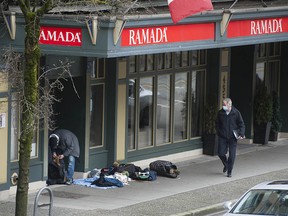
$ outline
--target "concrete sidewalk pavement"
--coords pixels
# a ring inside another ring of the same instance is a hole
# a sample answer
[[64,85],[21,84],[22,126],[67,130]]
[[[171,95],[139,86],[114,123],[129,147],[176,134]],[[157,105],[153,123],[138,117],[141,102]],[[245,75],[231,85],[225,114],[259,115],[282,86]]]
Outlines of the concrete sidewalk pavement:
[[[169,160],[176,163],[181,173],[177,179],[174,179],[158,176],[156,181],[133,181],[123,188],[109,189],[96,189],[75,185],[66,186],[62,185],[58,185],[50,186],[53,192],[53,215],[63,215],[68,216],[72,215],[119,216],[138,216],[181,215],[205,215],[223,209],[222,206],[225,201],[237,199],[241,195],[249,188],[262,181],[280,179],[288,179],[288,168],[287,164],[288,140],[284,139],[277,142],[271,142],[267,145],[245,144],[239,144],[232,178],[228,178],[222,172],[222,165],[217,156],[211,156],[203,155],[195,156],[186,161],[186,157],[178,158],[170,158]],[[14,215],[15,197],[11,197],[9,200],[0,202],[0,215],[10,216]],[[34,201],[36,195],[36,191],[29,193],[29,215],[33,215]],[[46,192],[41,196],[40,203],[44,203],[48,202],[48,197]],[[48,209],[42,208],[38,210],[38,215],[48,215]],[[134,164],[142,167],[145,166],[145,160]],[[151,161],[146,161],[148,166]]]

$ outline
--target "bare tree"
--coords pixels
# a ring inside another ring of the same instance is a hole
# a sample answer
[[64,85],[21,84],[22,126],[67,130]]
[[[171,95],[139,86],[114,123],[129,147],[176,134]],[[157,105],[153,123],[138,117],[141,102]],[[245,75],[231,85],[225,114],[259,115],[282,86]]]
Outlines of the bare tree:
[[26,216],[27,214],[28,195],[29,183],[29,170],[31,146],[33,137],[35,120],[31,109],[36,106],[38,102],[38,91],[39,83],[37,83],[40,58],[40,48],[38,43],[40,34],[40,18],[52,8],[52,0],[45,1],[43,5],[36,9],[36,1],[25,0],[18,0],[18,3],[24,16],[25,22],[25,38],[24,65],[23,69],[24,91],[24,98],[27,103],[23,104],[21,119],[21,133],[19,143],[20,143],[19,150],[19,173],[17,185],[15,216]]
[[[61,102],[61,99],[57,98],[54,94],[55,90],[64,91],[64,86],[63,81],[67,81],[67,79],[70,79],[75,93],[79,96],[72,77],[70,70],[74,62],[67,58],[64,60],[59,60],[52,65],[50,69],[44,66],[40,68],[37,81],[38,85],[38,101],[36,106],[29,104],[25,97],[23,89],[25,85],[23,69],[23,55],[17,52],[11,48],[4,49],[3,51],[1,63],[4,66],[2,70],[2,75],[5,75],[6,80],[8,80],[9,87],[13,92],[17,92],[17,101],[10,101],[19,106],[21,114],[23,112],[22,108],[26,106],[25,105],[30,107],[29,111],[35,120],[35,124],[33,126],[33,130],[42,129],[54,130],[55,123],[52,116],[56,115],[53,109],[53,104],[57,102]],[[53,81],[51,78],[53,75]],[[22,133],[22,130],[19,132]]]

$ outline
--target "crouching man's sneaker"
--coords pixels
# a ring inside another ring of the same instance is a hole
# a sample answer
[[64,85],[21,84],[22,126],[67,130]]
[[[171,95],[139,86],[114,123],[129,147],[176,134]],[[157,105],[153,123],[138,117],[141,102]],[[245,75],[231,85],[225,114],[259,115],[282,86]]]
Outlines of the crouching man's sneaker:
[[73,179],[66,179],[68,180],[64,183],[67,185],[71,185],[73,183]]

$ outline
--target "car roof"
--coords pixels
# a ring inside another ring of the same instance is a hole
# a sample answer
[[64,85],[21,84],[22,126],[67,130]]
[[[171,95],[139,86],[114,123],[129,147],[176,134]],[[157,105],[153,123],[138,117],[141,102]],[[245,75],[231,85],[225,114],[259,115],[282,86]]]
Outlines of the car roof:
[[269,181],[263,182],[251,188],[251,190],[258,189],[256,190],[261,189],[267,189],[276,190],[274,189],[279,190],[288,190],[288,180],[276,180],[272,181]]

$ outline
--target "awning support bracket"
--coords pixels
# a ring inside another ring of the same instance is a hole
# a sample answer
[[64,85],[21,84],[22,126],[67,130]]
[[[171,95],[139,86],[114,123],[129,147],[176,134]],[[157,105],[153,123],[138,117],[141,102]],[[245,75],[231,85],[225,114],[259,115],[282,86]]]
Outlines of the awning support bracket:
[[122,18],[116,18],[114,30],[113,32],[114,44],[115,45],[117,44],[119,39],[121,35],[123,30],[126,23],[126,22],[127,21]]
[[232,15],[231,10],[224,10],[223,13],[222,19],[220,25],[221,31],[221,35],[222,37],[225,33],[230,21],[232,17]]
[[87,20],[86,21],[86,25],[90,36],[91,42],[94,45],[96,45],[97,36],[98,28],[98,22],[97,17],[93,17]]

